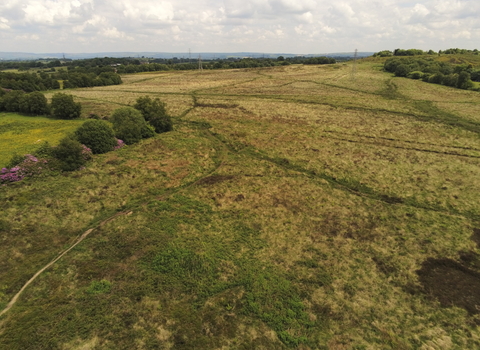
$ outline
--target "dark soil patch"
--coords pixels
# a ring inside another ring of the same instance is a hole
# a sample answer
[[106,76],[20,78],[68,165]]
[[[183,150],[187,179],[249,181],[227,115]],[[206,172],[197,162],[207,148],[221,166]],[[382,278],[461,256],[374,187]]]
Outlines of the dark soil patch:
[[444,258],[440,259],[429,258],[422,264],[422,268],[417,272],[425,293],[432,297],[437,298],[441,305],[445,307],[457,306],[466,309],[469,314],[480,314],[480,273],[472,270],[452,260]]
[[230,175],[212,175],[199,180],[197,183],[199,185],[212,185],[221,182],[230,180],[234,178],[234,176]]
[[471,239],[477,244],[477,248],[479,248],[480,250],[480,229],[476,228],[473,229],[473,235],[472,233]]
[[404,200],[402,198],[391,196],[381,194],[380,197],[381,200],[390,204],[399,204],[404,202]]
[[459,257],[461,262],[466,266],[480,270],[480,255],[473,251],[461,251]]

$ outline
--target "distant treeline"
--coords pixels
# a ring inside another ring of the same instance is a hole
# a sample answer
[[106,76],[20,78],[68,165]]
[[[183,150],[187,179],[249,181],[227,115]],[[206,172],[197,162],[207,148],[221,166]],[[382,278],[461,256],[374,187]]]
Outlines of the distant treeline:
[[63,81],[63,88],[87,87],[111,85],[122,84],[121,76],[113,72],[83,72],[79,69],[65,70],[62,69],[55,72],[47,72],[41,71],[38,73],[24,73],[0,72],[0,88],[12,90],[22,90],[26,92],[41,91],[55,89],[59,89],[60,85],[59,81]]
[[[13,69],[23,70],[40,69],[44,72],[48,70],[53,73],[56,66],[59,75],[61,71],[57,67],[65,67],[68,73],[93,74],[99,76],[103,73],[129,73],[155,71],[182,70],[194,70],[199,68],[199,59],[193,59],[178,58],[164,59],[132,58],[116,58],[106,57],[104,58],[99,58],[76,60],[53,60],[48,62],[38,61],[12,61],[0,62],[0,70]],[[308,57],[300,56],[283,58],[285,57],[280,56],[276,59],[266,58],[234,58],[207,60],[202,60],[202,69],[224,69],[247,68],[269,67],[293,64],[332,64],[337,62],[337,59],[330,57]],[[62,77],[58,79],[70,81],[74,79],[67,79]]]
[[417,49],[397,49],[393,51],[386,50],[378,52],[373,55],[375,57],[404,56],[430,55],[453,54],[466,54],[468,53],[478,55],[480,53],[477,49],[471,50],[455,48],[450,48],[450,49],[437,51],[438,53],[432,50],[426,51],[421,50]]
[[444,85],[464,89],[472,89],[474,85],[472,81],[480,81],[480,69],[476,69],[470,64],[453,64],[446,62],[439,62],[432,57],[424,56],[422,57],[392,57],[386,60],[384,64],[384,69],[395,74],[395,76],[402,77],[407,77],[413,79],[420,79],[426,82]]

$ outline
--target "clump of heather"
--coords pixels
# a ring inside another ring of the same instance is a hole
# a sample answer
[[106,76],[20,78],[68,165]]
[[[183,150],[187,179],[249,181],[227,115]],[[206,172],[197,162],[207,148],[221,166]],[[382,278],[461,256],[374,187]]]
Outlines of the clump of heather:
[[82,151],[81,153],[83,158],[87,161],[92,159],[93,155],[93,153],[91,149],[86,146],[82,144]]
[[45,159],[40,159],[30,154],[24,156],[22,161],[15,166],[11,168],[2,168],[0,178],[0,183],[16,182],[21,180],[26,177],[31,177],[35,176],[40,175],[47,166],[48,161]]
[[15,182],[22,180],[24,176],[22,175],[20,171],[20,167],[14,167],[10,169],[6,168],[2,168],[1,170],[0,177],[0,183],[4,183]]
[[125,144],[123,140],[117,139],[117,144],[114,148],[114,150],[116,150],[122,148]]

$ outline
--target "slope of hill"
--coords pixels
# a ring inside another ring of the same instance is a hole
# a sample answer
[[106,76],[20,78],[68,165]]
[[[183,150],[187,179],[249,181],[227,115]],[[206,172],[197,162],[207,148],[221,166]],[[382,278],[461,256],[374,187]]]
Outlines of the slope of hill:
[[277,67],[270,69],[214,71],[166,72],[123,76],[124,85],[71,90],[87,111],[107,115],[120,106],[132,104],[139,96],[161,97],[174,117],[176,130],[98,157],[84,170],[58,177],[36,179],[1,187],[0,218],[0,311],[32,276],[91,228],[90,235],[29,285],[12,308],[0,316],[0,348],[11,349],[468,349],[480,348],[479,317],[480,253],[480,179],[480,124],[478,92],[460,90],[392,76],[382,71],[379,62],[359,62],[354,72],[351,65]]

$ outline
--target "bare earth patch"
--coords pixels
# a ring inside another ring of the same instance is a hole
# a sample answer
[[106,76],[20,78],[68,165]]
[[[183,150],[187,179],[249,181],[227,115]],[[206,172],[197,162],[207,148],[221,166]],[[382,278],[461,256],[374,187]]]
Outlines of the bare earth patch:
[[469,269],[462,265],[452,260],[444,258],[440,259],[429,258],[422,264],[422,268],[416,272],[424,289],[427,294],[438,299],[442,306],[447,307],[455,306],[463,308],[467,310],[469,314],[476,314],[480,313],[480,293],[477,292],[480,290],[480,273]]

